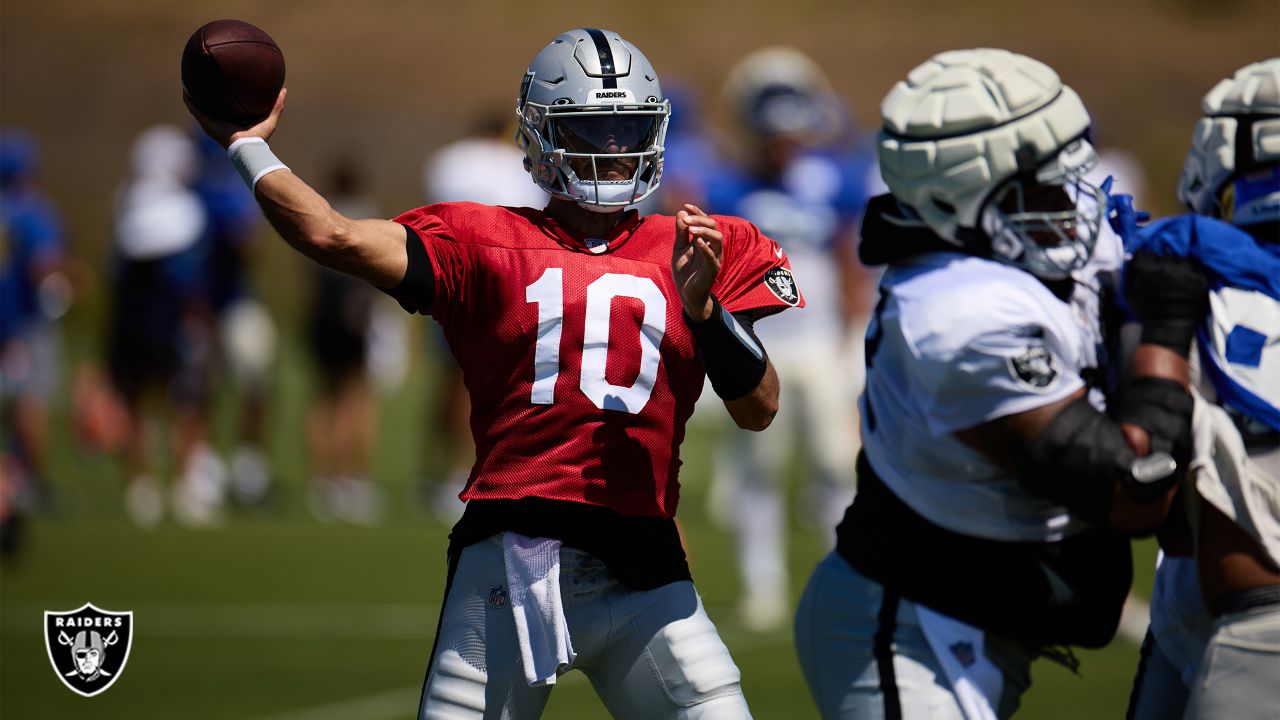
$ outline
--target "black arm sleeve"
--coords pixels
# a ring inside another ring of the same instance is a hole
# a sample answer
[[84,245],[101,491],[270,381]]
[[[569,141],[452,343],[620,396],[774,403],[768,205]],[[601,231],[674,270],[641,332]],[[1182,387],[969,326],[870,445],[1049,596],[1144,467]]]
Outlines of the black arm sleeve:
[[426,314],[434,300],[434,287],[435,279],[432,265],[421,237],[410,226],[404,226],[406,230],[407,269],[404,277],[398,285],[384,291],[393,298],[408,312]]
[[1125,283],[1127,300],[1142,322],[1141,343],[1161,345],[1187,358],[1198,325],[1208,312],[1208,284],[1203,272],[1197,262],[1188,258],[1158,255],[1150,251],[1140,251],[1125,266]]
[[730,314],[713,295],[712,315],[704,322],[696,323],[685,313],[684,320],[694,337],[698,352],[716,394],[724,400],[738,400],[755,389],[765,375],[768,361],[762,344],[754,333],[753,322],[749,313]]
[[1026,450],[1020,469],[1020,482],[1029,493],[1060,502],[1079,515],[1096,522],[1104,522],[1111,508],[1115,483],[1129,480],[1136,455],[1128,445],[1118,424],[1092,406],[1085,397],[1081,397],[1061,410]]

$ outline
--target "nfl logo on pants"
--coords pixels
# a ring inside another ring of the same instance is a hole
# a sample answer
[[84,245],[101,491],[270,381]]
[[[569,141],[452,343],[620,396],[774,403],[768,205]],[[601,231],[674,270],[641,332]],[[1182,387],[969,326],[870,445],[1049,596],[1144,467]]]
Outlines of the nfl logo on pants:
[[60,680],[72,691],[86,697],[92,697],[105,691],[118,680],[127,662],[132,643],[133,615],[132,611],[118,612],[106,611],[87,603],[76,610],[61,612],[46,611],[44,615],[44,636],[50,661]]

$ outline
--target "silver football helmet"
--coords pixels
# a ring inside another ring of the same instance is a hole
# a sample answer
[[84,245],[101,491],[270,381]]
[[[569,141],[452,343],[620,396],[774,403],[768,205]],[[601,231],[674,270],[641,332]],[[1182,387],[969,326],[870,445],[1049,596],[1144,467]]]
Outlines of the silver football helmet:
[[1178,199],[1195,213],[1224,218],[1239,226],[1280,220],[1280,57],[1244,66],[1230,78],[1222,80],[1202,99],[1203,116],[1197,123],[1178,184]]
[[533,59],[523,80],[517,105],[519,128],[516,140],[526,154],[525,165],[536,184],[555,197],[575,201],[582,207],[599,212],[613,212],[642,201],[659,187],[663,165],[664,144],[671,105],[663,96],[655,70],[640,50],[614,32],[585,27],[560,34]]
[[1048,65],[1002,49],[973,49],[940,53],[910,72],[907,79],[896,84],[880,106],[883,124],[876,145],[881,174],[895,198],[940,238],[963,249],[1013,265],[1047,280],[1064,279],[1090,259],[1106,214],[1107,194],[1083,178],[1097,164],[1097,155],[1088,138],[1091,120],[1080,98]]

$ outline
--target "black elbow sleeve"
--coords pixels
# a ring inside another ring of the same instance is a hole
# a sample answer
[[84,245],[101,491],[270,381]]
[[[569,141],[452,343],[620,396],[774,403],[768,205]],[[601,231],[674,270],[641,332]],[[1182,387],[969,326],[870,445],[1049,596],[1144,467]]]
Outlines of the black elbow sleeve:
[[1028,492],[1060,502],[1073,512],[1095,522],[1103,522],[1111,508],[1116,483],[1128,481],[1136,455],[1128,445],[1118,424],[1092,406],[1085,397],[1081,397],[1061,410],[1026,450],[1020,472],[1020,482]]
[[762,344],[754,333],[751,322],[746,318],[736,318],[713,297],[712,315],[703,323],[696,323],[686,314],[684,319],[694,338],[698,352],[714,391],[724,400],[735,400],[744,397],[757,387],[766,373],[768,360]]
[[424,242],[412,228],[405,226],[406,236],[407,269],[404,277],[398,285],[384,291],[393,298],[407,311],[413,313],[426,313],[434,301],[434,273]]

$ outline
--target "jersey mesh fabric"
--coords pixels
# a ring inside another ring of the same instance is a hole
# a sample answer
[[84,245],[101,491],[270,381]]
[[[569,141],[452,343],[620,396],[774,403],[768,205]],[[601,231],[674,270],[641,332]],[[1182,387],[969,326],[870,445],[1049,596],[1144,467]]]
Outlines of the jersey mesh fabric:
[[[674,217],[628,215],[609,236],[591,241],[607,243],[602,252],[589,251],[587,239],[574,235],[538,210],[444,202],[410,211],[396,219],[418,233],[430,258],[435,290],[429,313],[440,322],[472,399],[471,427],[478,456],[461,498],[467,501],[535,497],[604,506],[627,515],[673,517],[678,499],[679,447],[705,374],[686,326],[670,267]],[[747,312],[759,317],[790,307],[763,280],[768,269],[787,266],[786,257],[751,225],[735,218],[717,217],[725,238],[722,268],[712,291],[731,312]]]

